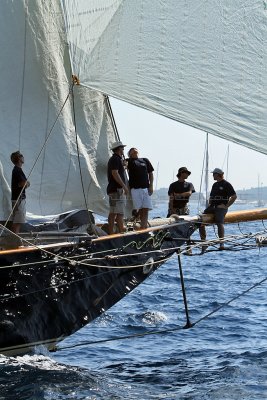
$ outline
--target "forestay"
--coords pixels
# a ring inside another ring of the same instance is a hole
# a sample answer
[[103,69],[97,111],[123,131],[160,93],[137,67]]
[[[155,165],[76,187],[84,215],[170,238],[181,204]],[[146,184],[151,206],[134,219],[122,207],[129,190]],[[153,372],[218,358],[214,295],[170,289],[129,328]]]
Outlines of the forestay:
[[[11,206],[10,195],[10,183],[12,167],[10,153],[19,149],[25,156],[24,170],[27,176],[33,167],[30,179],[31,185],[27,192],[27,211],[39,215],[52,214],[86,206],[101,214],[106,214],[107,204],[105,191],[107,182],[106,177],[106,164],[110,155],[109,144],[115,140],[115,135],[104,96],[94,90],[79,86],[74,87],[75,118],[77,129],[75,133],[72,97],[67,100],[64,109],[60,111],[69,93],[72,74],[61,6],[60,1],[48,0],[0,1],[0,46],[1,50],[0,67],[2,78],[0,104],[0,133],[1,137],[0,156],[0,220],[6,219],[9,215]],[[81,182],[81,174],[84,188]],[[79,159],[77,153],[81,154]]]
[[267,115],[266,111],[267,97],[267,2],[263,0],[226,0],[220,1],[170,0],[166,1],[158,0],[62,0],[73,70],[79,77],[82,84],[128,102],[148,109],[168,117],[267,154]]

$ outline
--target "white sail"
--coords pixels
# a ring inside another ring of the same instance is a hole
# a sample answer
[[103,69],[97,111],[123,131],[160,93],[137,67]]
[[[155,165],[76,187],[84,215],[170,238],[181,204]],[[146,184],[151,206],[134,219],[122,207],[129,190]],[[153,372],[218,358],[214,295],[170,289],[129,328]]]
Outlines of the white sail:
[[[0,176],[1,180],[0,205],[0,221],[8,218],[11,206],[10,195],[10,182],[13,165],[10,160],[10,154],[19,149],[25,157],[24,171],[27,176],[32,171],[29,177],[31,185],[27,192],[27,210],[38,215],[54,214],[73,209],[88,207],[101,214],[106,214],[107,206],[106,193],[106,165],[110,154],[109,145],[116,139],[105,98],[101,93],[79,86],[74,87],[74,113],[71,95],[67,100],[71,85],[71,71],[68,48],[64,27],[64,23],[60,1],[48,0],[19,0],[13,1],[0,1],[0,46],[1,50],[0,67],[2,78],[0,105],[0,135],[1,139],[0,154]],[[74,122],[76,120],[76,132]]]
[[221,1],[207,0],[203,1],[187,0],[112,0],[62,0],[73,70],[79,77],[82,84],[184,123],[266,154],[267,150],[267,115],[266,111],[267,97],[267,2],[263,0],[225,0]]

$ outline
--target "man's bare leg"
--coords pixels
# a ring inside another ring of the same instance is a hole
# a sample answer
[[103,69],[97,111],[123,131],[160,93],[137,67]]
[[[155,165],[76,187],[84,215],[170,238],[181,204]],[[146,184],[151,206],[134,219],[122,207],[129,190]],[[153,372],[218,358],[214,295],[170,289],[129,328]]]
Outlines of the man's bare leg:
[[12,232],[16,233],[14,234],[19,234],[21,226],[21,224],[19,223],[13,223],[11,228]]
[[[205,242],[206,240],[206,230],[205,225],[200,225],[199,230],[201,240]],[[200,252],[204,253],[208,247],[206,244],[203,244],[202,247],[202,251]]]
[[110,213],[108,217],[108,230],[110,235],[114,233],[114,227],[116,216],[116,214],[112,213]]
[[217,224],[218,231],[218,235],[220,240],[220,249],[224,249],[224,224]]
[[123,214],[118,214],[117,213],[116,220],[118,227],[119,232],[122,233],[125,231],[124,227],[123,218]]
[[147,208],[144,208],[140,209],[140,215],[141,229],[143,229],[147,228],[148,222],[148,213],[149,209]]

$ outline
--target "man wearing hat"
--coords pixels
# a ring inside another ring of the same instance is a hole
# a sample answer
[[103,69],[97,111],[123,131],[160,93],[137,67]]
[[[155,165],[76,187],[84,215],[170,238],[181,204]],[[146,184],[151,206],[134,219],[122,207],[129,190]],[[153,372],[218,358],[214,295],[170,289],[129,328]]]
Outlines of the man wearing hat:
[[[229,207],[234,203],[237,197],[236,193],[233,187],[229,182],[224,179],[224,172],[220,168],[216,168],[212,171],[214,180],[217,181],[213,185],[210,193],[209,202],[209,206],[204,210],[204,214],[214,214],[214,219],[218,229],[218,235],[221,242],[220,245],[220,250],[224,250],[224,219]],[[199,230],[201,239],[205,241],[206,239],[206,234],[205,225],[201,225]],[[202,245],[202,253],[207,249],[207,245]]]
[[14,166],[12,171],[11,188],[11,195],[13,214],[12,219],[13,221],[11,229],[14,233],[18,234],[20,230],[21,224],[26,223],[26,198],[25,189],[29,187],[31,183],[27,179],[22,169],[22,165],[24,164],[24,156],[19,152],[21,151],[16,151],[11,154],[10,158]]
[[125,170],[122,157],[123,157],[124,149],[125,145],[120,141],[116,141],[111,145],[111,149],[113,152],[113,154],[109,160],[107,169],[108,179],[107,193],[109,197],[109,201],[110,209],[108,218],[109,230],[109,234],[113,234],[115,222],[117,223],[118,229],[121,234],[124,230],[123,219],[125,207],[125,197],[128,193],[128,189],[126,183]]
[[185,181],[191,173],[186,167],[180,167],[176,176],[177,176],[178,180],[170,184],[168,192],[169,198],[169,206],[167,218],[168,217],[173,214],[182,215],[188,215],[189,211],[188,204],[191,194],[195,192],[194,187],[192,183]]

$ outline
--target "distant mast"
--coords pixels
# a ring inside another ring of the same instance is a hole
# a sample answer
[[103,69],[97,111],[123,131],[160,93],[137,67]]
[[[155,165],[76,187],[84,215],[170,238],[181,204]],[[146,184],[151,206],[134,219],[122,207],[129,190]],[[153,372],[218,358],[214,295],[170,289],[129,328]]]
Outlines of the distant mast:
[[258,197],[257,206],[259,207],[263,207],[264,205],[264,200],[262,198],[262,183],[260,181],[260,176],[258,173]]
[[159,167],[159,162],[157,164],[156,173],[155,188],[155,192],[158,188],[158,181]]
[[226,180],[228,179],[228,175],[229,165],[229,145],[228,143],[227,152],[226,167]]
[[206,145],[205,162],[205,192],[206,208],[208,207],[209,199],[208,193],[209,181],[209,151],[208,136],[208,132],[206,135]]

